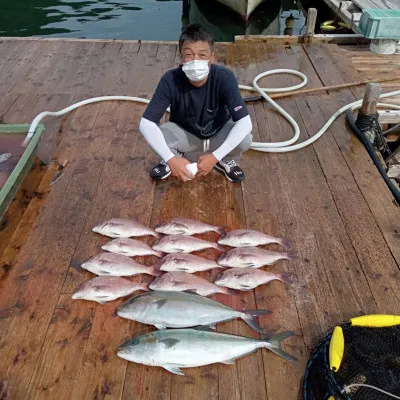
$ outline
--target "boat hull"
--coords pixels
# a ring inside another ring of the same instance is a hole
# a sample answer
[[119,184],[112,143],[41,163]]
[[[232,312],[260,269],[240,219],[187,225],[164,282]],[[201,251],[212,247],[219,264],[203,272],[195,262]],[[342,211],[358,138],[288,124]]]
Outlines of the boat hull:
[[216,0],[220,3],[236,12],[245,21],[247,21],[252,12],[262,3],[266,0]]

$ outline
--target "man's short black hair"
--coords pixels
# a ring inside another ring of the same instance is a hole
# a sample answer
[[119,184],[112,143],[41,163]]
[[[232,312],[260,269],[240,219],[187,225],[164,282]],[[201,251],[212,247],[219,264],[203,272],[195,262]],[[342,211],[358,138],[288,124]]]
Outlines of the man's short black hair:
[[208,42],[212,52],[214,47],[214,39],[212,33],[206,28],[202,25],[198,23],[194,23],[185,27],[180,36],[179,43],[179,51],[181,52],[183,45],[185,40],[194,42],[201,41]]

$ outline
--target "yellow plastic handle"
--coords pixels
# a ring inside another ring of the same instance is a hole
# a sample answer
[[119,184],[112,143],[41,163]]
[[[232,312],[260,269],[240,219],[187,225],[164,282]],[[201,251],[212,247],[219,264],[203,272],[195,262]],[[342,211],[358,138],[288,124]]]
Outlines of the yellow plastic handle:
[[338,371],[340,367],[342,360],[344,352],[344,337],[342,328],[340,326],[336,326],[333,331],[330,342],[329,349],[329,357],[330,369],[333,371]]
[[373,315],[369,315],[357,317],[350,319],[350,321],[353,326],[376,327],[387,327],[396,325],[400,325],[400,316],[390,315],[378,314]]

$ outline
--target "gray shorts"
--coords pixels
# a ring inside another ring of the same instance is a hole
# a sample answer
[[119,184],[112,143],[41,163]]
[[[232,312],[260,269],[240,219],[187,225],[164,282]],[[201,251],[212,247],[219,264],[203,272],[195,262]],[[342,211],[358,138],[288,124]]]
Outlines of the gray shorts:
[[[218,133],[217,135],[208,140],[201,140],[196,136],[188,132],[175,123],[168,122],[160,126],[160,128],[163,133],[168,146],[175,155],[184,154],[185,158],[192,162],[197,162],[200,155],[206,153],[210,153],[219,148],[228,136],[235,123],[232,121],[228,121]],[[227,162],[231,160],[238,162],[241,154],[249,149],[252,143],[252,134],[250,133],[240,144],[224,157],[223,161]]]

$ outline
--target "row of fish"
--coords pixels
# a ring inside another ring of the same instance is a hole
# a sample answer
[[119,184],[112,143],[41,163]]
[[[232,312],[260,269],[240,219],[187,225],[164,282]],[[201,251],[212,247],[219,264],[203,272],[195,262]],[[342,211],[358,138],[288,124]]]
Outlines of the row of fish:
[[[126,296],[140,290],[146,292],[133,297],[119,307],[117,313],[120,317],[155,326],[159,330],[129,340],[120,346],[117,355],[127,360],[147,365],[160,366],[173,373],[183,375],[181,368],[201,366],[219,362],[232,365],[234,360],[263,347],[268,348],[283,358],[292,361],[297,359],[281,350],[280,342],[294,333],[286,332],[260,340],[208,331],[203,329],[214,329],[217,323],[240,318],[259,333],[266,334],[256,321],[257,317],[269,313],[269,310],[237,310],[205,297],[218,293],[237,295],[234,289],[249,290],[275,279],[290,283],[291,279],[286,273],[275,274],[257,269],[283,259],[290,259],[289,254],[262,250],[255,246],[273,243],[288,246],[283,240],[269,236],[257,231],[241,230],[226,232],[223,228],[180,217],[159,225],[153,230],[134,221],[123,219],[113,219],[102,223],[93,228],[94,232],[115,238],[101,248],[106,251],[91,258],[80,266],[98,276],[80,286],[72,298],[92,300],[102,303]],[[224,253],[216,262],[190,253],[212,247]],[[195,272],[230,267],[218,275],[214,283],[194,275]],[[151,255],[161,258],[154,266],[145,266],[129,257]],[[213,231],[221,235],[215,244],[190,235]],[[150,284],[133,282],[124,277],[146,274],[155,277]],[[158,239],[152,247],[131,237],[154,235]],[[222,245],[237,247],[226,252]]]
[[273,280],[279,280],[286,283],[292,283],[290,276],[285,273],[277,274],[256,270],[238,269],[226,271],[218,275],[214,283],[193,274],[188,274],[184,272],[170,272],[154,279],[150,284],[144,283],[137,283],[121,277],[109,276],[99,276],[86,282],[79,287],[72,296],[73,299],[81,299],[95,301],[101,304],[127,296],[139,290],[145,291],[155,290],[181,292],[188,291],[203,296],[210,296],[215,294],[238,295],[238,293],[232,289],[243,291],[251,290],[260,285],[265,284]]
[[[288,246],[287,241],[283,239],[274,237],[258,231],[252,230],[239,229],[228,232],[222,227],[212,225],[186,218],[180,217],[176,217],[169,221],[164,222],[156,226],[154,230],[130,219],[118,218],[114,218],[103,222],[95,226],[91,231],[113,238],[128,238],[146,236],[153,236],[160,239],[161,234],[172,236],[190,236],[210,232],[215,232],[221,235],[216,244],[234,247],[252,247],[276,243],[284,247]],[[217,245],[208,243],[206,248],[197,241],[192,242],[183,242],[184,249],[178,246],[179,250],[193,251],[200,250],[211,247],[222,249]],[[158,249],[154,248],[154,250],[168,252],[178,252],[169,250],[175,250],[174,242],[160,240],[157,244]],[[196,248],[187,249],[192,246]]]
[[84,262],[81,267],[99,275],[130,276],[140,273],[144,273],[155,276],[160,274],[156,270],[167,272],[176,271],[191,273],[205,271],[216,268],[259,268],[267,265],[271,265],[280,260],[286,259],[288,260],[293,259],[287,254],[269,251],[257,248],[241,248],[233,249],[224,254],[216,261],[190,254],[180,253],[174,253],[166,255],[153,266],[149,267],[144,266],[132,259],[133,255],[124,255],[116,249],[104,245],[101,249],[109,251],[95,255]]

